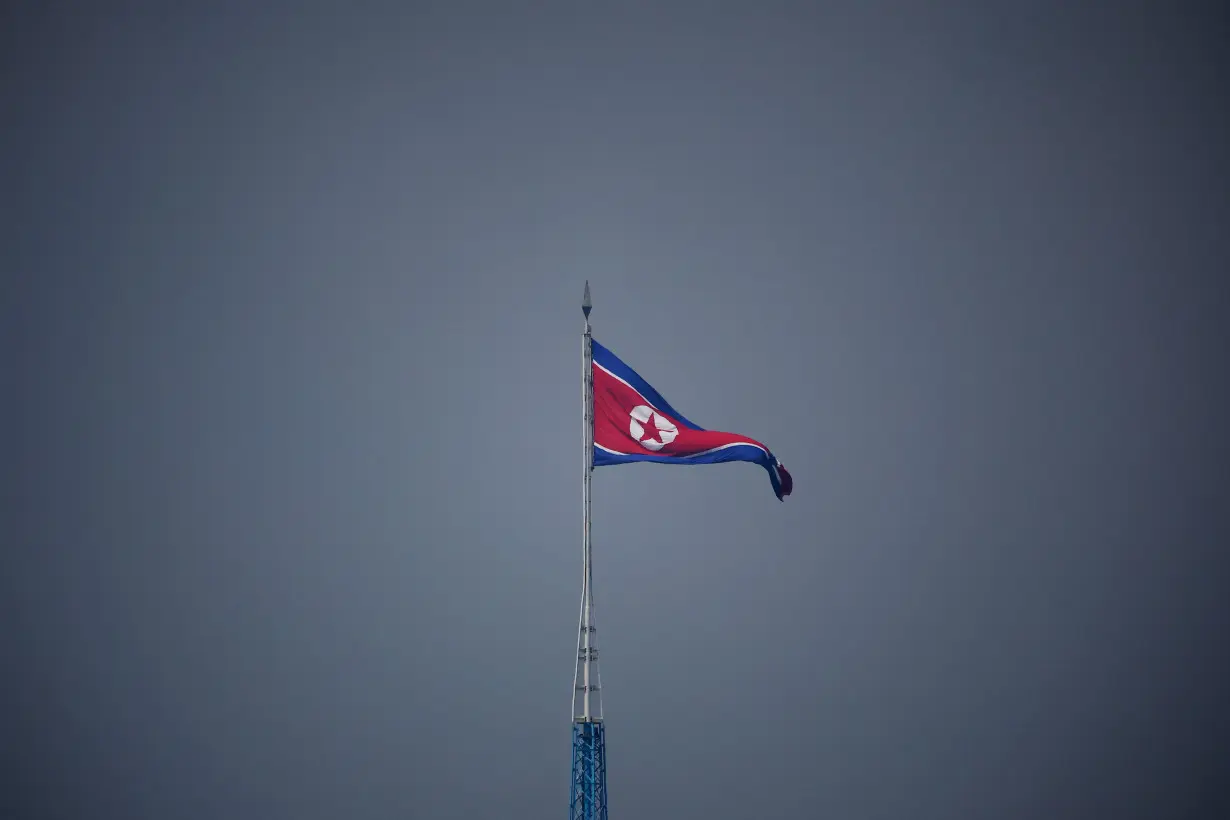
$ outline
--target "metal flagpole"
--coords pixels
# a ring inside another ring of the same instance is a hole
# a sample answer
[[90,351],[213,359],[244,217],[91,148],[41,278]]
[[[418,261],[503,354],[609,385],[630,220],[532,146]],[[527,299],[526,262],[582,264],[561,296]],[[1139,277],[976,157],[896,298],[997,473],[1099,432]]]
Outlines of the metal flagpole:
[[582,489],[583,511],[583,573],[576,670],[574,676],[572,707],[573,737],[570,820],[607,820],[605,745],[598,652],[596,647],[592,585],[591,502],[591,481],[593,466],[593,432],[594,414],[592,360],[592,339],[589,315],[592,308],[588,283],[586,281],[582,305],[585,322],[582,343],[583,476]]
[[597,659],[592,582],[591,495],[593,430],[592,338],[589,317],[591,306],[589,287],[586,281],[582,306],[585,322],[582,340],[582,465],[583,469],[582,492],[583,509],[582,556],[582,596],[579,623],[577,664],[574,679],[573,721],[602,720],[600,685]]

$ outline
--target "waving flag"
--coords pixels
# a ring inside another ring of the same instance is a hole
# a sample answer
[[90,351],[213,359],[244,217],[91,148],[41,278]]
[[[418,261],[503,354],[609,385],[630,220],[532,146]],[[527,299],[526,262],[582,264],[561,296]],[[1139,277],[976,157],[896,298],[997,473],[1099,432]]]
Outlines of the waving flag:
[[768,473],[776,496],[780,501],[792,492],[792,477],[763,443],[742,435],[704,429],[683,417],[651,386],[609,350],[593,339],[592,348],[593,399],[594,405],[593,466],[600,466],[643,461],[676,464],[709,464],[734,461],[752,462],[763,466]]

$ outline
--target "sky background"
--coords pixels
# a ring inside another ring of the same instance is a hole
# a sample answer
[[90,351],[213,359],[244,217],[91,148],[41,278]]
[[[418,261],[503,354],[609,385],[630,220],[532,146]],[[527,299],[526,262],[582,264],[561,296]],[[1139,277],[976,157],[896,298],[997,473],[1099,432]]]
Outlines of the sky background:
[[562,818],[568,801],[569,715],[580,586],[580,339],[582,283],[592,286],[594,334],[697,424],[762,439],[794,474],[794,495],[779,504],[761,467],[628,465],[598,469],[593,486],[595,585],[607,724],[611,818],[1182,818],[1230,810],[1227,634],[1230,494],[1226,365],[1230,251],[1229,121],[1222,52],[1230,27],[1214,5],[1027,3],[269,3],[6,3],[0,15],[0,265],[3,269],[6,494],[0,572],[0,815],[13,818]]

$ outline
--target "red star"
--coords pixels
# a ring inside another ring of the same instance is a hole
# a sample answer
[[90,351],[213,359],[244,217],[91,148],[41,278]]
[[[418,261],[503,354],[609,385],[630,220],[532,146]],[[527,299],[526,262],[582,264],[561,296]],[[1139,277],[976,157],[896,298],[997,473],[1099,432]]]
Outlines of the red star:
[[641,443],[653,442],[658,434],[658,430],[654,420],[654,414],[651,412],[649,419],[641,423],[644,432],[641,439]]

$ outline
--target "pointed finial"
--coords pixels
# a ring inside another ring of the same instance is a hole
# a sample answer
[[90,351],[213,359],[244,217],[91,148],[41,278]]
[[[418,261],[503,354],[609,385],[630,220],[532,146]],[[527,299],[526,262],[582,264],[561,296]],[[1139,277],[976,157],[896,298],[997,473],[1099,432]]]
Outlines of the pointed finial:
[[584,292],[582,304],[582,310],[585,317],[588,320],[590,312],[592,308],[589,285],[587,279],[584,288]]

